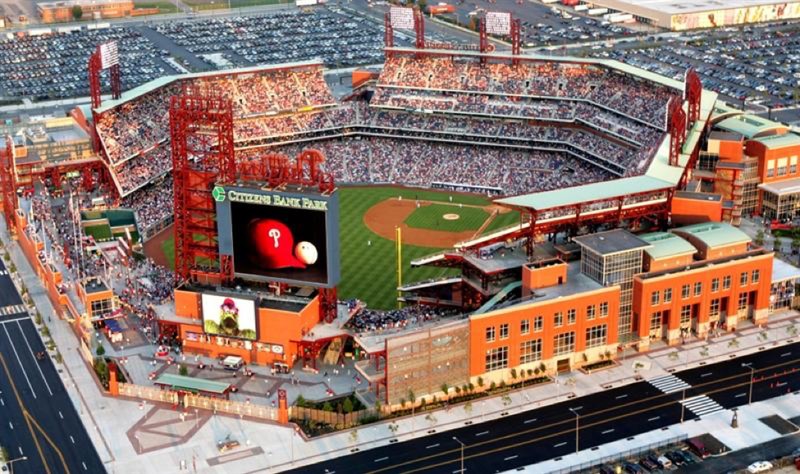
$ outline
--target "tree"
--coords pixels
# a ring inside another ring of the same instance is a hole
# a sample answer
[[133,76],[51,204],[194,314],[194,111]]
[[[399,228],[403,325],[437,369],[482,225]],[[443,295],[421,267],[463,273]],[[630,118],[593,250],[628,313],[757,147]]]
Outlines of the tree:
[[482,390],[484,386],[484,381],[482,377],[478,377],[477,382],[478,385]]
[[305,407],[306,403],[306,401],[302,395],[298,395],[298,396],[295,401],[295,406],[300,407]]
[[179,374],[182,376],[187,376],[188,374],[188,368],[184,365],[180,365],[179,368]]
[[349,397],[344,400],[343,405],[343,410],[345,414],[350,414],[353,410],[353,404]]
[[72,8],[72,15],[75,20],[79,20],[81,19],[83,15],[83,11],[81,6],[79,5],[74,5]]
[[388,425],[388,429],[395,435],[399,429],[399,425],[396,423],[391,423]]
[[8,461],[9,459],[9,455],[8,450],[4,447],[0,447],[0,460],[4,462]]
[[349,439],[354,446],[357,443],[358,439],[358,431],[355,429],[353,429],[350,433]]
[[100,357],[101,357],[105,354],[105,350],[103,345],[101,344],[99,344],[96,350],[96,355]]
[[409,389],[407,394],[410,404],[414,407],[416,403],[416,396],[413,390]]
[[763,229],[759,229],[756,234],[756,235],[754,239],[754,243],[759,246],[763,246],[764,245],[765,235]]
[[448,384],[446,383],[442,383],[442,384],[440,387],[442,392],[446,395],[448,394],[449,388]]
[[432,428],[436,423],[437,421],[437,419],[432,413],[427,415],[426,416],[425,418],[430,424]]
[[510,405],[512,402],[512,401],[511,397],[507,394],[503,394],[501,398],[503,405],[506,406]]
[[463,408],[468,417],[470,416],[473,410],[473,407],[472,402],[469,401],[464,404]]
[[422,12],[425,12],[427,5],[427,1],[425,0],[417,0],[417,4],[419,8]]
[[516,368],[512,368],[510,371],[510,374],[513,380],[516,380],[517,376],[517,372]]
[[322,410],[326,412],[331,412],[333,411],[333,407],[330,402],[328,402],[326,401],[323,405]]

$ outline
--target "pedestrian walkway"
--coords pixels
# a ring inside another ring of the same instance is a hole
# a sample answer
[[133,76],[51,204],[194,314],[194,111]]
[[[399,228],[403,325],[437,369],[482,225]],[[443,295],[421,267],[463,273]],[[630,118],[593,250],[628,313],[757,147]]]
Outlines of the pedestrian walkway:
[[17,305],[4,306],[0,307],[0,316],[14,315],[26,312],[26,306],[19,304]]
[[724,410],[724,408],[711,398],[705,395],[701,395],[682,400],[680,402],[683,406],[691,411],[699,417]]
[[670,374],[669,375],[661,376],[648,380],[649,383],[663,392],[667,394],[681,391],[690,387],[691,386],[675,375]]

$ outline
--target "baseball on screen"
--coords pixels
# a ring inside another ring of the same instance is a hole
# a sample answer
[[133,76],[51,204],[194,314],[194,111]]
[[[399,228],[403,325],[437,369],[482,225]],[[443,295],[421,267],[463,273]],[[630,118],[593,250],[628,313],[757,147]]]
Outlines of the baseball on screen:
[[202,314],[204,330],[207,334],[253,340],[257,340],[256,311],[256,305],[254,300],[215,294],[202,294]]

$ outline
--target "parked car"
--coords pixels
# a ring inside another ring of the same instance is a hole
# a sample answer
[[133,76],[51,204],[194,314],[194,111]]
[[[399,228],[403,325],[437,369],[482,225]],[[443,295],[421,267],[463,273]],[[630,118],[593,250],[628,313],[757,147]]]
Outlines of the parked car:
[[626,462],[623,464],[624,472],[631,474],[644,474],[644,472],[642,468],[638,465],[630,462]]
[[748,466],[747,471],[752,474],[769,471],[773,468],[773,464],[768,461],[757,461]]
[[674,465],[679,466],[686,464],[686,463],[682,455],[679,451],[673,451],[665,453],[665,455]]
[[704,445],[704,443],[698,439],[689,439],[685,441],[685,442],[689,449],[695,454],[702,459],[707,458],[710,454]]
[[673,465],[673,462],[667,457],[663,455],[658,457],[658,461],[662,469],[671,469]]
[[659,469],[659,467],[658,463],[651,460],[647,457],[640,459],[639,464],[643,467],[649,471],[653,471]]

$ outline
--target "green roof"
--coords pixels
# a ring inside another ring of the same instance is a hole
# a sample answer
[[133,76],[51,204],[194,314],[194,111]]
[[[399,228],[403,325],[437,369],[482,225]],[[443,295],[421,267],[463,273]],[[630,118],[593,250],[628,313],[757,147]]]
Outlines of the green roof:
[[800,135],[792,133],[787,133],[779,135],[772,135],[764,137],[760,137],[754,140],[761,143],[769,149],[778,149],[787,147],[800,145]]
[[639,235],[640,238],[653,245],[644,251],[649,254],[651,258],[658,259],[696,253],[697,249],[687,241],[675,234],[668,232],[656,232]]
[[711,122],[716,122],[722,119],[726,119],[732,116],[738,115],[742,115],[744,112],[721,102],[718,102],[714,107],[713,111],[710,118]]
[[577,204],[591,200],[602,200],[637,193],[651,191],[673,187],[673,183],[646,176],[640,176],[620,179],[604,182],[599,182],[560,189],[556,190],[497,199],[496,202],[503,205],[541,210]]
[[226,393],[230,387],[230,383],[221,382],[199,378],[168,373],[163,373],[153,382],[157,384],[167,385],[174,389],[220,394]]
[[710,248],[719,247],[748,242],[752,241],[743,231],[727,223],[709,222],[701,223],[674,229],[671,231],[680,234],[689,235],[696,238]]
[[755,138],[759,135],[778,129],[784,129],[788,127],[780,123],[772,121],[765,118],[750,114],[743,114],[725,119],[719,122],[716,126],[721,129],[734,132],[739,133],[749,139]]

